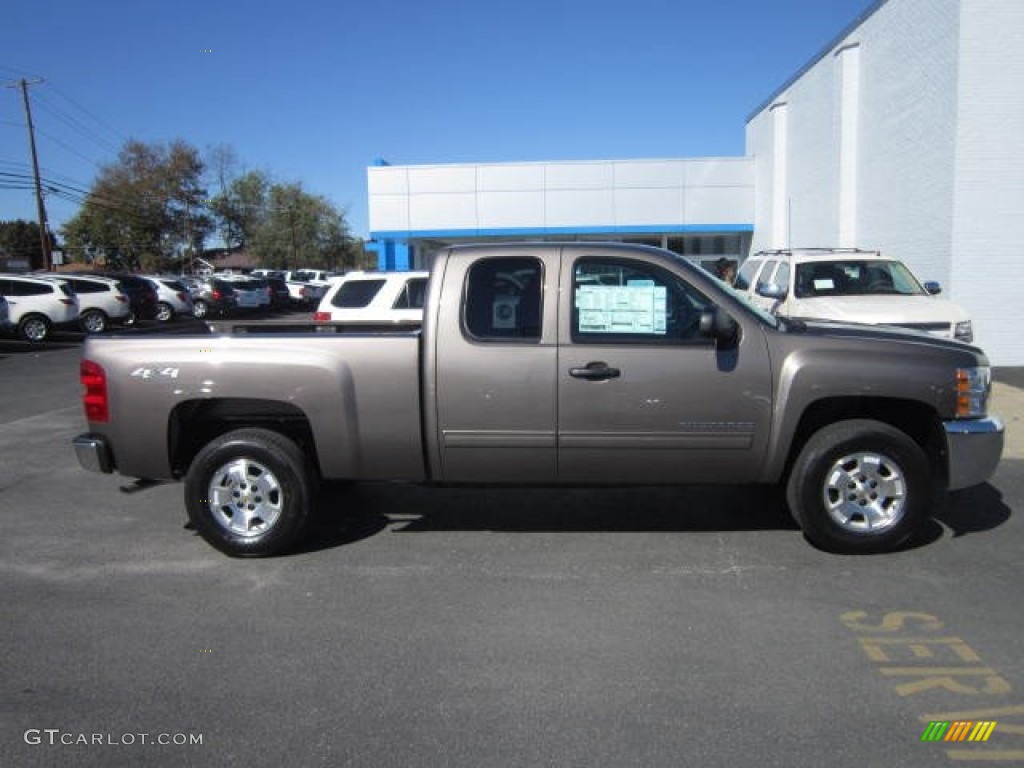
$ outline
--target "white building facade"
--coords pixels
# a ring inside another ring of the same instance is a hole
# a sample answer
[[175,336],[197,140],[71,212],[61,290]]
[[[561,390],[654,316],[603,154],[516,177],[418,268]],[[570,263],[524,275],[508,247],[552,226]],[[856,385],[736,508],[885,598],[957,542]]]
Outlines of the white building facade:
[[854,246],[876,248],[909,264],[920,278],[942,282],[946,296],[965,307],[974,318],[975,338],[996,365],[1024,365],[1024,250],[1016,242],[1016,227],[1024,222],[1024,90],[1024,2],[1005,0],[879,0],[751,115],[746,126],[746,157],[549,163],[407,166],[377,165],[368,169],[370,228],[384,269],[423,266],[432,249],[451,242],[496,239],[613,239],[664,246],[706,264],[722,256],[739,261],[758,249],[794,246]]
[[753,114],[747,123],[747,152],[755,164],[756,211],[752,250],[775,247],[832,245],[877,248],[908,263],[920,278],[940,280],[948,297],[967,308],[974,320],[975,338],[997,365],[1024,365],[1024,302],[1020,301],[1024,254],[1016,241],[1016,229],[1024,220],[1024,99],[1019,83],[1024,82],[1024,3],[1001,0],[889,0],[879,3]]
[[586,239],[637,242],[668,248],[704,263],[725,256],[737,261],[748,252],[754,217],[753,162],[748,158],[704,158],[692,159],[398,166],[380,163],[368,169],[369,204],[371,237],[377,242],[382,268],[411,268],[425,266],[432,251],[445,244],[491,240],[561,240]]

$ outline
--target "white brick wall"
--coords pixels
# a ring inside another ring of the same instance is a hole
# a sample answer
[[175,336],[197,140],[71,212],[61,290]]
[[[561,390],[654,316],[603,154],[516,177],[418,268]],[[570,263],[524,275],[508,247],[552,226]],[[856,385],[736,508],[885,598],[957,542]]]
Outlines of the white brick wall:
[[[787,103],[791,244],[828,246],[838,244],[840,74],[834,51],[850,43],[859,45],[860,70],[854,230],[859,246],[876,247],[906,261],[921,278],[942,281],[948,297],[964,306],[975,320],[976,339],[996,365],[1024,365],[1024,303],[1018,299],[1024,271],[1018,232],[1024,220],[1024,44],[1024,2],[1003,0],[888,0],[774,100]],[[748,122],[747,153],[754,157],[756,188],[754,249],[768,247],[772,239],[772,121],[767,107]]]
[[1018,0],[966,0],[963,5],[960,27],[960,66],[957,87],[959,95],[956,132],[955,201],[952,219],[953,268],[951,277],[952,299],[968,307],[975,319],[977,337],[996,364],[1024,364],[1024,306],[1024,252],[1022,232],[1024,225],[1024,88],[1024,4]]

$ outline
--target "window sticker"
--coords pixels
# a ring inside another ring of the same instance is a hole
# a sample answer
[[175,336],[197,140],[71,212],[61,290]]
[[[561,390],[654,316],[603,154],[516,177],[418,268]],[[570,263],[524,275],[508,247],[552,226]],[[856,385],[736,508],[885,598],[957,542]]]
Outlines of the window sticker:
[[834,280],[831,278],[815,278],[813,281],[813,288],[818,291],[827,290],[834,290],[835,288]]
[[665,335],[667,322],[667,286],[659,286],[646,281],[631,282],[628,286],[578,286],[576,293],[576,305],[579,311],[579,332],[584,333],[627,334],[650,334]]

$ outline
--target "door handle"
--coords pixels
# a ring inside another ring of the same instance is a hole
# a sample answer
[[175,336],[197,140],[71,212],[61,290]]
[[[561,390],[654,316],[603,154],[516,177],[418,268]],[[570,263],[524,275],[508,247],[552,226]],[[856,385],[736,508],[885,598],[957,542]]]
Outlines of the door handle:
[[568,373],[571,377],[595,381],[617,378],[621,375],[621,369],[610,367],[604,362],[590,362],[585,367],[579,368],[571,368]]

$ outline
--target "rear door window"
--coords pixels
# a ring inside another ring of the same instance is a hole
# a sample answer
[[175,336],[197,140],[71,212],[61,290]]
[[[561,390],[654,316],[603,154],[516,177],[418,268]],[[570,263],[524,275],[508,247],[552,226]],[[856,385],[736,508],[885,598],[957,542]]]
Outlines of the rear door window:
[[395,309],[423,309],[427,283],[427,278],[414,278],[407,281],[396,301],[393,307]]
[[101,282],[89,280],[69,280],[70,284],[74,286],[75,293],[82,294],[101,293],[109,291],[109,285]]

